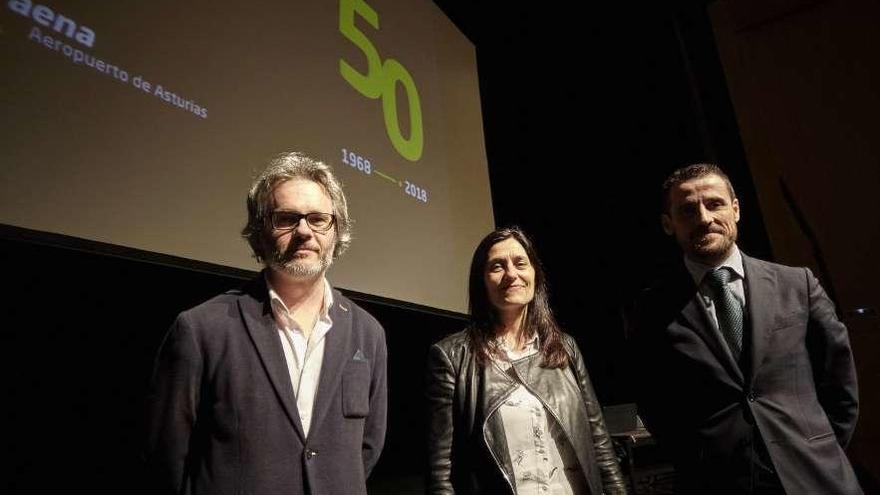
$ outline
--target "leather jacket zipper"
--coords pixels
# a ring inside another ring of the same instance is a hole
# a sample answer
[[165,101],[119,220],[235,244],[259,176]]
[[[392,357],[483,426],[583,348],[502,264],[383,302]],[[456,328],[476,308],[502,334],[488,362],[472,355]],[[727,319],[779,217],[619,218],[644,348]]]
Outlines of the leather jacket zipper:
[[[554,419],[559,427],[559,430],[564,434],[569,445],[574,446],[571,439],[571,436],[564,426],[560,419],[550,406],[546,403],[542,397],[538,394],[528,385],[526,383],[519,374],[519,372],[515,370],[519,379],[520,379],[519,383],[524,387],[541,403],[544,408]],[[586,471],[583,466],[580,466],[580,461],[578,458],[578,464],[580,467],[584,476],[586,477]]]

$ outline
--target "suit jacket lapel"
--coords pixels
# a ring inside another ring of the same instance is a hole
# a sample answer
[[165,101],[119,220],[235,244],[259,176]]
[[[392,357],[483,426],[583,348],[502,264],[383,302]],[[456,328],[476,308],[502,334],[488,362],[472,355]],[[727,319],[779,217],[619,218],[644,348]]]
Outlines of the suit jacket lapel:
[[712,322],[711,317],[700,299],[700,295],[691,275],[682,263],[681,269],[675,281],[677,288],[669,293],[678,295],[674,296],[683,306],[680,314],[683,326],[690,328],[702,339],[717,361],[734,381],[740,385],[744,384],[744,376],[739,366],[733,359],[730,353],[722,342],[720,332]]
[[313,418],[310,431],[315,431],[321,423],[338,391],[343,370],[348,361],[352,359],[356,350],[352,348],[352,320],[350,302],[334,289],[334,303],[330,309],[330,317],[332,321],[332,327],[327,333],[325,337],[324,353],[316,396],[313,408]]
[[242,318],[277,396],[300,439],[304,442],[305,438],[294,396],[288,368],[271,310],[268,304],[268,292],[262,274],[248,289],[246,293],[238,302]]
[[743,255],[748,320],[751,328],[751,365],[750,380],[753,384],[758,369],[762,363],[771,333],[774,315],[776,314],[776,289],[777,283],[775,273],[767,269],[765,265],[752,258]]

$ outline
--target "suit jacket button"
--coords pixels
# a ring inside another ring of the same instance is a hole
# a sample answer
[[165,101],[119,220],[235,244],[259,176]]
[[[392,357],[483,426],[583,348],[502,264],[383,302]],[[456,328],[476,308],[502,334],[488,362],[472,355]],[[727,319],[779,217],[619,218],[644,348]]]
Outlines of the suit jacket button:
[[747,396],[747,400],[750,402],[754,402],[756,398],[756,396],[753,392],[749,392]]
[[312,450],[308,450],[310,451],[307,451],[306,456],[307,459],[310,460],[318,454],[317,451]]

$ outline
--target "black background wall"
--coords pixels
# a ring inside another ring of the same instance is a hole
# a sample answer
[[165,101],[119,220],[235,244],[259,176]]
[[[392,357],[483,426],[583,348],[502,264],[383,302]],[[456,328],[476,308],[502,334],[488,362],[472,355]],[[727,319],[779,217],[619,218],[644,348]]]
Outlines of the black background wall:
[[[487,149],[497,224],[521,224],[535,239],[549,275],[553,305],[562,324],[580,343],[601,400],[606,404],[632,401],[626,377],[651,370],[626,370],[625,313],[633,294],[678,253],[658,228],[658,185],[671,169],[693,161],[716,160],[726,165],[738,189],[743,210],[740,245],[751,254],[768,258],[771,254],[748,173],[708,22],[702,3],[666,3],[662,6],[576,6],[568,2],[528,4],[437,2],[477,46]],[[0,337],[5,460],[0,491],[7,493],[42,493],[59,489],[84,489],[92,493],[142,491],[140,455],[142,406],[153,356],[167,328],[178,312],[242,282],[238,277],[73,249],[66,242],[25,240],[8,231],[0,244],[5,296]],[[417,493],[425,457],[424,435],[423,368],[429,343],[464,326],[460,319],[364,301],[363,305],[384,324],[388,336],[391,409],[387,446],[371,484],[377,493]],[[229,242],[240,242],[236,232],[229,232]],[[40,187],[34,186],[34,201],[39,201]]]

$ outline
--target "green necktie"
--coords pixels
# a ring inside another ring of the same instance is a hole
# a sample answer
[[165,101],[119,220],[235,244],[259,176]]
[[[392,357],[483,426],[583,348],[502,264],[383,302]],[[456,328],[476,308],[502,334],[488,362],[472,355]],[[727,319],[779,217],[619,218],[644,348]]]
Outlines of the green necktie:
[[732,277],[730,269],[722,266],[707,273],[705,279],[712,292],[712,296],[715,307],[715,313],[719,328],[727,343],[735,360],[739,360],[742,348],[743,328],[743,309],[742,305],[728,285]]

